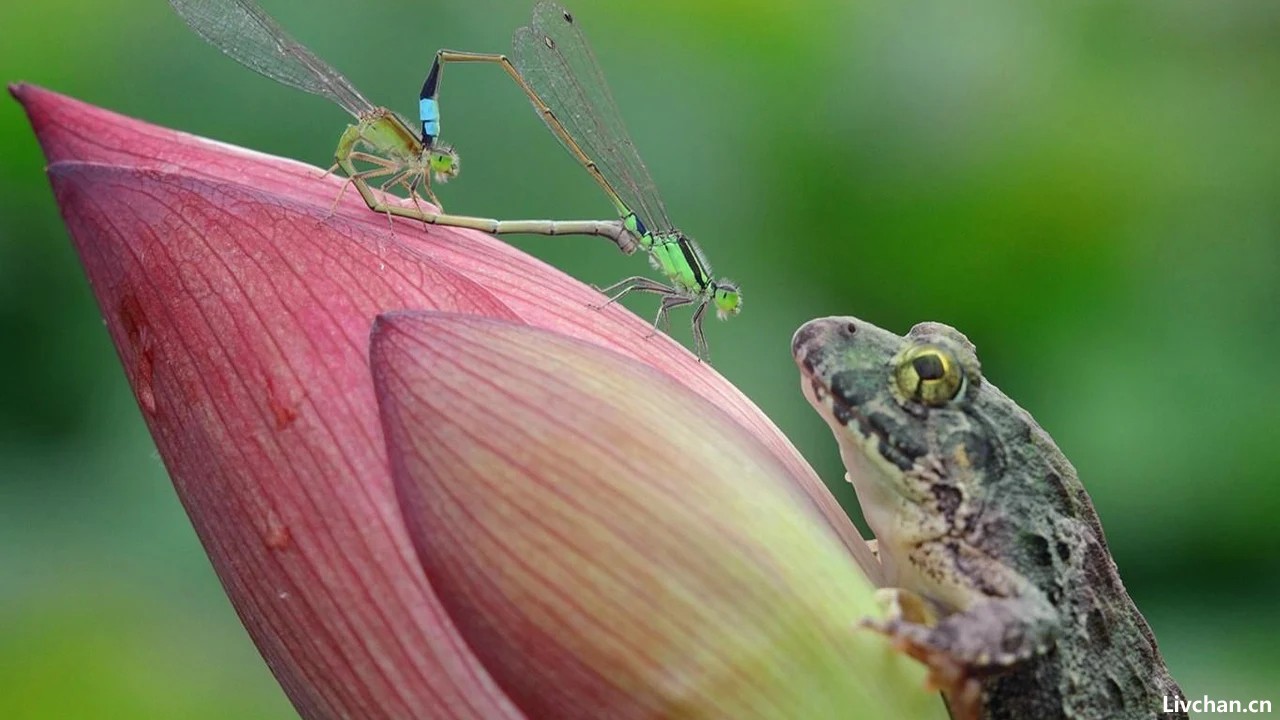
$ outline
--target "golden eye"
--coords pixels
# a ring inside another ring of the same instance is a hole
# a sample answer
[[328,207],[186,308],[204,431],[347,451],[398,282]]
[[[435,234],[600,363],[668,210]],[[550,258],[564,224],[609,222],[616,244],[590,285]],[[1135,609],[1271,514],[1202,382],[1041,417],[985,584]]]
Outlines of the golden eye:
[[937,346],[921,345],[909,349],[901,356],[895,371],[895,378],[899,391],[905,396],[931,406],[942,406],[957,395],[963,384],[964,377],[963,370],[952,354]]

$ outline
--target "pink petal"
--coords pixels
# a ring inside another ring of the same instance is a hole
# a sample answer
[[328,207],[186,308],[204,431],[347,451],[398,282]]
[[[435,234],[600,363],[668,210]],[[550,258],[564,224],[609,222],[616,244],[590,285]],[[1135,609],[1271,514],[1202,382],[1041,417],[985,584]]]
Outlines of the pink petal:
[[941,702],[920,690],[921,674],[908,660],[888,656],[882,638],[853,629],[857,619],[873,612],[872,590],[836,536],[788,479],[788,470],[759,439],[686,387],[631,359],[554,333],[505,321],[446,313],[403,312],[380,316],[372,337],[371,360],[397,486],[422,563],[458,627],[508,696],[531,717],[573,718],[944,718]]
[[[418,258],[427,252],[438,264],[448,266],[491,292],[511,312],[531,324],[597,343],[638,359],[671,376],[734,417],[763,440],[787,467],[790,475],[872,578],[878,565],[840,507],[795,448],[750,400],[710,368],[666,336],[653,334],[648,322],[617,306],[599,312],[588,306],[600,303],[600,296],[584,285],[493,238],[476,232],[437,228],[425,232],[413,223],[397,221],[395,235],[389,238],[386,219],[369,212],[354,193],[348,192],[339,207],[340,220],[350,224],[350,233],[378,239],[378,248],[362,257],[378,264],[381,249],[395,246],[400,253]],[[49,161],[75,160],[162,171],[254,186],[301,204],[312,204],[316,219],[325,216],[344,180],[331,176],[320,180],[320,169],[151,125],[33,86],[17,85],[10,90],[26,107]],[[406,301],[389,307],[424,307],[429,305]],[[778,338],[779,352],[785,352],[790,338]],[[595,238],[582,238],[583,243],[604,243]],[[751,322],[748,316],[736,322]]]
[[306,717],[519,717],[467,651],[418,568],[394,502],[364,358],[370,319],[386,307],[409,305],[512,318],[512,314],[481,287],[423,255],[392,244],[377,245],[341,219],[318,224],[312,209],[244,187],[185,176],[63,161],[49,169],[53,185],[131,383],[181,498],[241,618],[299,711]]

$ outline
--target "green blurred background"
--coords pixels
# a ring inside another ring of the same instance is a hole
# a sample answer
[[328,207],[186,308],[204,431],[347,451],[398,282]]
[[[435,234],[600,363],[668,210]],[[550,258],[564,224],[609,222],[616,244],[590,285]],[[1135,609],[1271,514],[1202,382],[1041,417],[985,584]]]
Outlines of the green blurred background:
[[[672,214],[747,295],[743,316],[708,328],[716,366],[774,418],[850,505],[831,434],[801,398],[788,350],[791,333],[804,319],[851,313],[900,332],[925,319],[956,324],[978,344],[987,375],[1034,414],[1073,460],[1095,501],[1126,583],[1156,631],[1166,658],[1188,696],[1279,700],[1280,566],[1275,527],[1280,508],[1280,322],[1280,5],[1275,0],[965,4],[838,0],[583,2],[574,4]],[[52,200],[35,141],[17,104],[0,101],[0,684],[0,717],[287,718],[294,714],[235,618],[184,516],[144,427]],[[160,0],[104,2],[0,3],[0,81],[31,81],[132,116],[324,166],[347,118],[335,107],[252,74],[199,41]],[[447,74],[445,134],[463,153],[464,173],[439,193],[451,210],[499,217],[603,217],[608,206],[503,76],[491,68],[462,67]],[[266,9],[379,103],[410,112],[435,48],[503,51],[532,4],[521,0],[347,2],[268,0]],[[596,240],[517,238],[512,242],[590,282],[606,283],[637,270],[637,263]],[[686,313],[677,320],[677,337],[687,341]]]

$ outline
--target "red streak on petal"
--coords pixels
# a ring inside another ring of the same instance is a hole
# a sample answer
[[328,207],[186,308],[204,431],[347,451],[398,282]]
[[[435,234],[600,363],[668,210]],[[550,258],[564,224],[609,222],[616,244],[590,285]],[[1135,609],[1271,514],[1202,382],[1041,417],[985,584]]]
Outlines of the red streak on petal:
[[292,537],[291,532],[287,526],[281,525],[269,525],[264,541],[269,549],[277,551],[283,551],[289,548],[292,541]]
[[281,398],[279,392],[275,386],[275,381],[267,377],[266,388],[268,403],[275,419],[275,429],[279,431],[288,428],[299,416],[296,402],[290,402]]

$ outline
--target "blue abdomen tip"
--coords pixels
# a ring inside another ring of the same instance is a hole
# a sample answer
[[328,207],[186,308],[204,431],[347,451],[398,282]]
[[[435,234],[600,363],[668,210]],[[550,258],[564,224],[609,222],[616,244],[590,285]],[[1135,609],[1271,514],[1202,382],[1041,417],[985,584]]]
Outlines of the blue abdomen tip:
[[431,98],[420,98],[420,114],[424,135],[432,137],[438,136],[440,130],[439,113],[437,101]]

